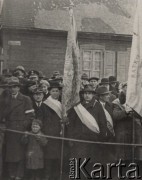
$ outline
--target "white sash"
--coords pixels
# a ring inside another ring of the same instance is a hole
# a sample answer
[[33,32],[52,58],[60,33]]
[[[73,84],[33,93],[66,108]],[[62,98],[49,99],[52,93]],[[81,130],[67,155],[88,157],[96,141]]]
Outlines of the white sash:
[[55,111],[56,113],[60,118],[61,120],[62,116],[62,106],[60,102],[60,101],[53,99],[50,95],[43,103],[45,104]]
[[93,116],[83,107],[81,103],[76,106],[74,108],[78,116],[84,125],[85,125],[92,131],[96,133],[100,133],[99,127],[97,122]]
[[113,135],[115,135],[113,126],[113,122],[111,117],[108,111],[105,109],[104,104],[102,104],[102,106],[104,110],[105,115],[107,120],[107,126],[110,131]]

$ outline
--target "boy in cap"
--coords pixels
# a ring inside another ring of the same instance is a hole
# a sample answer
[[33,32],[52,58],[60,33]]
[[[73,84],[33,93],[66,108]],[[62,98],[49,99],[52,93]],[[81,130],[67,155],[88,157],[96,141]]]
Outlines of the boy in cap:
[[30,132],[25,132],[25,134],[22,138],[22,141],[25,145],[26,143],[26,167],[28,171],[29,179],[30,180],[41,180],[42,176],[42,172],[44,167],[44,147],[47,143],[47,139],[42,132],[42,121],[38,119],[35,119],[32,121],[31,130]]

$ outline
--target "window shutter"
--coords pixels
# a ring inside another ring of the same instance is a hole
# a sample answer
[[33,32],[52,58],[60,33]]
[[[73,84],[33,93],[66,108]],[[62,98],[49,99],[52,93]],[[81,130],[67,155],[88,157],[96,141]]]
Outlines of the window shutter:
[[120,82],[124,82],[127,81],[128,75],[129,61],[130,56],[129,52],[123,52],[119,51],[117,54],[117,78]]
[[115,77],[115,51],[105,51],[104,67],[104,77],[108,77],[114,75]]

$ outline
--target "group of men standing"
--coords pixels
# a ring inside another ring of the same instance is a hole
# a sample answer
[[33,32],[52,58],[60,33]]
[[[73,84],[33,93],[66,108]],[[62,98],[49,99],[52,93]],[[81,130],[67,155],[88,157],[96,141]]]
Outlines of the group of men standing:
[[[89,79],[86,74],[83,74],[81,79],[80,102],[70,109],[67,113],[68,117],[68,121],[65,125],[65,137],[69,139],[64,145],[64,151],[65,155],[64,160],[61,159],[62,149],[62,141],[57,137],[60,137],[62,133],[62,113],[61,98],[63,83],[62,78],[58,72],[54,72],[53,77],[48,81],[44,76],[40,77],[40,73],[33,70],[28,73],[28,78],[25,78],[25,71],[23,67],[18,66],[12,75],[3,77],[1,82],[0,111],[1,130],[0,137],[0,150],[4,148],[3,162],[5,163],[8,170],[8,177],[12,180],[19,180],[23,179],[25,175],[26,147],[21,140],[26,131],[31,132],[32,121],[37,120],[41,121],[40,128],[43,134],[46,138],[48,142],[42,148],[40,143],[36,154],[39,158],[39,159],[44,161],[44,166],[35,167],[31,166],[31,170],[42,170],[36,177],[29,177],[32,178],[39,179],[41,175],[46,180],[50,180],[59,179],[61,162],[62,160],[65,165],[69,158],[91,158],[89,165],[89,169],[93,162],[107,163],[109,162],[116,161],[120,158],[126,160],[131,160],[132,156],[132,152],[130,147],[122,147],[111,145],[103,145],[104,142],[132,143],[132,135],[133,125],[132,116],[133,114],[131,109],[125,104],[126,100],[126,95],[127,83],[123,83],[120,90],[119,88],[119,84],[115,77],[102,78],[100,82],[98,77],[92,77]],[[79,142],[78,140],[93,141],[94,143]],[[2,132],[2,126],[5,126],[6,131]],[[95,144],[96,141],[102,142],[102,144]],[[32,158],[32,156],[34,150],[29,152]],[[40,137],[39,135],[36,142],[39,142]],[[71,141],[70,139],[76,139],[77,141]],[[66,164],[63,168],[67,168]],[[2,165],[2,159],[0,162]]]

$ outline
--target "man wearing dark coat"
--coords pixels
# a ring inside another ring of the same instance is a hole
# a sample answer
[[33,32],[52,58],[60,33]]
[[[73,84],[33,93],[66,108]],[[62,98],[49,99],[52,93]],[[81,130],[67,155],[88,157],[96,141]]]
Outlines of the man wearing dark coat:
[[[54,81],[52,81],[51,83],[50,81],[50,86],[49,90],[50,96],[44,102],[44,103],[46,106],[48,115],[46,121],[43,122],[43,133],[46,135],[57,137],[60,137],[61,133],[61,104],[59,100],[61,91],[61,87],[58,82]],[[49,180],[54,180],[59,179],[60,175],[60,170],[61,152],[61,140],[55,139],[48,139],[48,143],[46,147],[45,148],[45,152],[44,156],[45,158],[45,168],[46,178],[49,178]]]
[[[32,103],[29,97],[23,95],[19,92],[20,90],[20,84],[18,78],[14,77],[11,77],[11,79],[8,85],[10,90],[11,95],[10,93],[9,103],[7,107],[7,113],[5,117],[6,124],[6,128],[14,131],[18,131],[23,132],[27,130],[31,123],[31,120],[33,116],[34,111],[32,105]],[[24,148],[21,142],[21,140],[22,134],[14,132],[11,132],[7,130],[5,134],[6,152],[6,157],[5,161],[7,162],[8,168],[9,177],[11,180],[14,179],[19,180],[23,178],[24,174]]]
[[[114,141],[115,134],[114,127],[113,110],[113,107],[111,102],[110,101],[110,92],[107,87],[102,87],[104,86],[100,87],[96,90],[96,92],[98,95],[98,100],[103,110],[104,117],[107,123],[107,141],[112,142]],[[108,145],[104,145],[105,152],[106,156],[106,163],[111,162],[115,162],[115,150],[114,146]]]
[[[101,105],[98,101],[93,98],[94,94],[94,91],[92,86],[87,84],[82,92],[84,99],[83,103],[79,103],[70,110],[68,114],[69,121],[68,130],[68,137],[73,139],[91,141],[107,141],[109,137],[107,133],[108,131],[107,127],[107,123],[103,109]],[[91,158],[87,166],[87,167],[90,171],[92,167],[93,169],[93,163],[103,163],[105,158],[105,153],[102,145],[87,143],[70,141],[70,158],[81,158],[82,162],[85,158]],[[79,106],[83,109],[79,112],[82,113],[82,117],[86,117],[85,122],[84,120],[85,124],[79,115],[77,108]],[[90,125],[97,129],[97,125],[99,127],[99,131],[90,128],[89,123],[90,122]],[[90,119],[91,121],[89,121],[89,116],[91,116]]]
[[47,107],[43,102],[44,97],[44,93],[42,89],[38,87],[33,91],[32,99],[33,105],[33,106],[35,114],[35,118],[39,119],[43,122],[42,123],[45,121],[46,121],[48,115],[47,111]]

